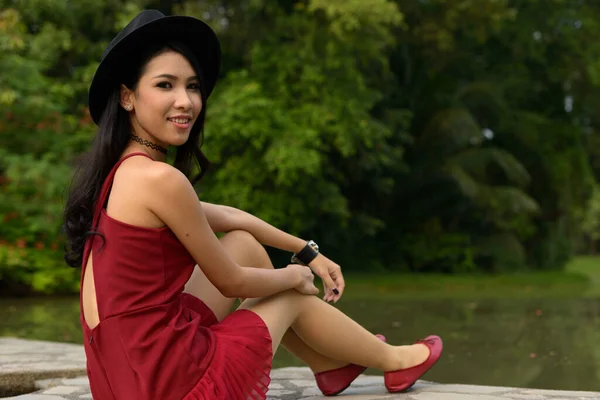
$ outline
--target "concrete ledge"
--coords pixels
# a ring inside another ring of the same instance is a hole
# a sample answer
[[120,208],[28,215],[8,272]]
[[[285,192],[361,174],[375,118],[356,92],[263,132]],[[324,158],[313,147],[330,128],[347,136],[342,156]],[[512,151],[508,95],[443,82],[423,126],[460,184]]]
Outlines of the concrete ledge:
[[36,389],[35,384],[37,380],[53,378],[67,378],[86,374],[85,361],[85,354],[82,346],[73,344],[19,339],[18,338],[0,337],[0,397],[10,395],[32,391]]
[[[88,380],[85,375],[85,359],[82,346],[7,338],[0,338],[0,380],[12,375],[14,385],[27,384],[29,388],[34,388],[37,392],[8,398],[14,400],[70,400],[91,399]],[[349,400],[369,400],[392,399],[418,400],[570,400],[600,399],[600,392],[544,390],[517,388],[451,384],[439,384],[420,380],[410,392],[402,394],[391,394],[386,391],[383,382],[383,377],[362,375],[347,390],[337,397]],[[332,398],[322,396],[316,385],[311,371],[305,367],[290,367],[272,370],[271,376],[272,380],[268,394],[268,400],[323,400]],[[58,370],[48,371],[58,363],[62,363]],[[71,378],[78,369],[82,376]],[[28,365],[32,369],[28,371],[24,370]],[[55,375],[43,377],[46,373]]]

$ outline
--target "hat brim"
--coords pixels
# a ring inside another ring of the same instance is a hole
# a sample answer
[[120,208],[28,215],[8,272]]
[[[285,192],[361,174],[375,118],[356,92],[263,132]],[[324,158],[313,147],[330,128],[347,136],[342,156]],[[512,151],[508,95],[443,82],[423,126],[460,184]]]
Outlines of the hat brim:
[[186,45],[196,57],[202,70],[202,79],[206,98],[210,95],[216,83],[220,71],[221,57],[220,44],[214,32],[208,25],[196,18],[185,16],[169,16],[152,21],[138,28],[123,38],[111,48],[102,60],[97,69],[89,89],[89,108],[92,119],[98,126],[102,114],[107,104],[108,98],[115,86],[116,69],[128,59],[127,55],[149,41],[176,40]]

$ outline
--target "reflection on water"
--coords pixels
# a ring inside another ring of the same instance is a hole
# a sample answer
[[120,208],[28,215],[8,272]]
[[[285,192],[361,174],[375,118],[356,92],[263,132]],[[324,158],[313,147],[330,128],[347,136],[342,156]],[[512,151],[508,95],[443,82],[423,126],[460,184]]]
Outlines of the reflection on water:
[[[371,331],[384,334],[393,344],[408,343],[432,333],[442,336],[445,343],[445,353],[439,364],[425,377],[430,381],[573,390],[600,390],[600,299],[555,299],[417,300],[342,300],[339,307]],[[0,299],[0,336],[14,336],[38,339],[82,343],[78,318],[77,298],[54,299]],[[280,350],[275,359],[273,366],[302,365],[284,350]]]

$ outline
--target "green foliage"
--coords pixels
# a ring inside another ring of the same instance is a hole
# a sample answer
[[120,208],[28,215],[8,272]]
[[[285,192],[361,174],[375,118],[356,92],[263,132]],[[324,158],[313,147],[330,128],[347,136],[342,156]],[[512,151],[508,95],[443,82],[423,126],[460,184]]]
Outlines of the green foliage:
[[425,221],[433,216],[440,217],[444,231],[469,233],[475,250],[475,261],[479,268],[495,271],[519,268],[560,268],[572,253],[572,245],[582,234],[576,218],[585,207],[593,179],[588,153],[594,154],[594,150],[585,148],[584,132],[594,144],[596,97],[589,93],[596,83],[583,69],[595,64],[599,54],[597,45],[582,46],[585,40],[597,34],[599,25],[589,16],[598,14],[600,10],[594,3],[554,1],[511,1],[478,2],[464,1],[410,2],[400,3],[408,25],[405,42],[396,51],[398,76],[403,78],[401,89],[404,95],[389,95],[390,107],[409,107],[416,113],[411,132],[415,138],[415,145],[407,152],[412,172],[398,194],[404,211],[390,213],[390,219],[404,224],[411,232],[426,234]]
[[63,243],[60,231],[63,203],[62,198],[68,183],[70,172],[69,166],[59,162],[49,153],[36,160],[32,155],[11,155],[0,150],[0,158],[5,165],[0,165],[4,172],[5,183],[0,188],[2,195],[0,199],[0,219],[4,220],[0,227],[0,238],[15,238],[14,242],[0,241],[0,279],[28,286],[37,291],[64,291],[69,292],[77,289],[76,280],[77,274],[64,267],[63,254]]
[[0,275],[3,287],[21,287],[41,291],[76,291],[78,274],[63,265],[60,227],[63,203],[75,158],[87,148],[95,131],[86,107],[88,86],[105,45],[140,9],[160,7],[164,11],[200,17],[216,29],[223,46],[222,78],[208,104],[205,151],[215,167],[202,183],[201,199],[242,208],[293,234],[318,239],[326,254],[348,269],[459,273],[477,270],[493,272],[561,268],[576,248],[594,251],[598,236],[597,181],[600,177],[599,107],[600,61],[600,4],[559,0],[451,0],[421,1],[363,0],[223,1],[87,0],[66,3],[58,0],[0,0]]
[[586,249],[593,253],[598,252],[597,244],[600,240],[600,185],[595,185],[592,195],[590,198],[585,211],[581,219],[581,229],[586,236],[588,247]]
[[463,273],[472,272],[476,270],[476,265],[474,261],[474,249],[470,242],[470,236],[463,234],[439,233],[435,234],[408,235],[403,238],[400,248],[412,272],[428,272]]
[[587,234],[594,240],[600,240],[600,187],[596,185],[592,196],[589,201],[586,214],[582,221],[582,230]]
[[[279,16],[275,22],[275,30],[252,45],[249,50],[249,68],[231,73],[211,100],[211,112],[207,127],[207,154],[216,164],[217,173],[206,184],[205,196],[209,200],[233,205],[249,210],[279,226],[298,234],[314,228],[325,214],[337,225],[355,223],[359,229],[376,229],[380,221],[354,218],[359,214],[350,213],[348,198],[342,192],[343,186],[361,175],[401,164],[402,148],[393,148],[386,142],[392,131],[369,113],[382,95],[369,86],[363,69],[374,67],[386,71],[385,49],[392,42],[390,28],[400,23],[402,18],[394,4],[385,1],[315,2],[306,6],[300,2],[292,14]],[[356,178],[340,171],[343,167],[355,169]]]
[[[0,1],[0,46],[3,56],[0,60],[0,202],[0,273],[3,288],[15,290],[28,289],[41,292],[72,292],[77,290],[78,272],[65,267],[62,250],[64,243],[61,233],[63,202],[71,176],[73,159],[89,145],[93,129],[83,101],[101,48],[93,43],[94,39],[81,33],[93,31],[98,25],[88,23],[91,17],[101,19],[103,7],[111,7],[111,2],[82,1],[68,8],[62,1]],[[110,28],[103,34],[112,33]]]

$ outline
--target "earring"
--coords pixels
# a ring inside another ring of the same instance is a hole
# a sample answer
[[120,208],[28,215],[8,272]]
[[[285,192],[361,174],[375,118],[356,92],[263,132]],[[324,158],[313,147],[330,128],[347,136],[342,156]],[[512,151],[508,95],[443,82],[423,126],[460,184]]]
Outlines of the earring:
[[125,104],[125,108],[127,111],[131,111],[132,107],[132,106],[131,104],[127,104],[126,106]]

